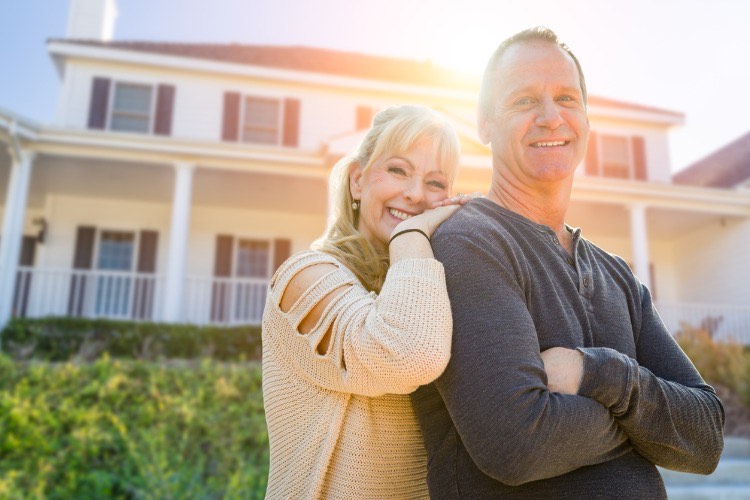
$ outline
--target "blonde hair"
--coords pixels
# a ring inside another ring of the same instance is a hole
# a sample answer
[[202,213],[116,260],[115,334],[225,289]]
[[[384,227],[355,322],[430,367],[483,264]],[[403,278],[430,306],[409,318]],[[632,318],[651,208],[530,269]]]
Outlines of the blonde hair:
[[333,208],[332,217],[324,235],[313,243],[312,248],[331,255],[348,267],[368,290],[380,292],[389,264],[389,256],[381,254],[358,230],[359,212],[352,209],[353,197],[350,190],[350,168],[355,163],[364,171],[385,155],[396,155],[405,153],[419,141],[429,140],[442,172],[446,174],[451,186],[459,163],[460,147],[458,136],[452,125],[441,115],[427,107],[410,105],[388,107],[376,114],[371,127],[356,150],[337,162],[331,173],[329,184]]

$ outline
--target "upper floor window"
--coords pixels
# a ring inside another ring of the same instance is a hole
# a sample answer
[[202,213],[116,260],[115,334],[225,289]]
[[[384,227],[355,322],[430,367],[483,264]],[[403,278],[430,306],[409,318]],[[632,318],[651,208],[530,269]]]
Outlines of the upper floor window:
[[171,135],[172,118],[175,89],[174,85],[160,84],[156,85],[132,82],[113,81],[109,78],[97,77],[93,80],[89,113],[88,128],[95,129],[106,129],[118,131],[164,135]]
[[612,178],[646,180],[647,175],[644,139],[638,136],[622,136],[598,133],[591,130],[589,138],[589,143],[585,163],[586,175]]
[[235,92],[225,92],[224,97],[222,139],[226,141],[294,147],[298,146],[299,138],[299,118],[300,100],[291,98],[281,99],[251,95],[242,96]]
[[280,128],[281,116],[281,101],[277,99],[273,99],[248,96],[245,97],[244,106],[242,134],[242,142],[269,144],[275,145],[279,144],[281,132]]
[[114,90],[114,96],[111,113],[110,125],[110,129],[115,130],[148,133],[150,127],[150,123],[152,112],[152,86],[123,83],[115,83]]

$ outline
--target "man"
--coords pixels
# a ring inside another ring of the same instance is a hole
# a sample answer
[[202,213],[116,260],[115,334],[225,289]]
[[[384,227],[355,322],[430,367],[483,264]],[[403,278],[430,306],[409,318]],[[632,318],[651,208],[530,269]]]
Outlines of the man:
[[533,28],[504,41],[490,60],[484,78],[478,114],[479,136],[493,148],[493,181],[487,198],[472,201],[438,229],[432,241],[435,254],[445,267],[454,320],[452,358],[445,372],[434,384],[420,388],[413,397],[428,452],[428,480],[431,498],[667,498],[657,466],[707,475],[716,467],[723,445],[723,408],[713,389],[706,385],[658,317],[647,289],[635,278],[624,261],[601,250],[564,223],[575,169],[585,154],[589,130],[584,77],[574,54],[547,28]]

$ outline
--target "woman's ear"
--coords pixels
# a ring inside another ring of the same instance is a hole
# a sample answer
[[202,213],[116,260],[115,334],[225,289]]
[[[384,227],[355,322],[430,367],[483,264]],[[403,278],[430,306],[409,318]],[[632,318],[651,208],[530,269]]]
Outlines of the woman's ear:
[[361,200],[361,191],[360,182],[362,175],[362,170],[359,165],[357,161],[350,163],[349,170],[349,177],[350,191],[354,200]]

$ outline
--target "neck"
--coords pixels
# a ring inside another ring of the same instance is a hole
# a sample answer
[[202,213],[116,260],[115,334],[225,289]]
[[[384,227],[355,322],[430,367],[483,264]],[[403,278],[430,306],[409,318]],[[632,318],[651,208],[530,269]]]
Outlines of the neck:
[[540,185],[528,185],[518,182],[512,182],[498,173],[493,173],[492,186],[487,198],[491,201],[534,222],[547,226],[554,230],[562,241],[566,241],[568,233],[564,224],[572,187],[572,177],[558,182],[544,183]]

